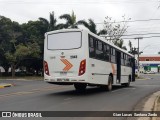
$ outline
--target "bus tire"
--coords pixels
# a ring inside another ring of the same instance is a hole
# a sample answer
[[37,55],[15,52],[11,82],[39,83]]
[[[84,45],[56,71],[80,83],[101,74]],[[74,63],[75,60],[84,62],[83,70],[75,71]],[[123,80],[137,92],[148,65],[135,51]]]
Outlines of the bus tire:
[[76,90],[77,91],[81,91],[81,92],[86,90],[87,84],[77,83],[75,83],[74,86]]
[[107,88],[108,91],[111,91],[112,90],[112,86],[113,80],[112,76],[109,76]]

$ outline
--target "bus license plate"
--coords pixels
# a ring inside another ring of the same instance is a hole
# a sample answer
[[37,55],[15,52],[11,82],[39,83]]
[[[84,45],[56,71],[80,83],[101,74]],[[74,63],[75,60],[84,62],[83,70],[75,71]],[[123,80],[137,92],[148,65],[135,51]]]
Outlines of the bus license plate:
[[66,73],[68,72],[60,72],[60,75],[64,75],[63,76],[68,74]]

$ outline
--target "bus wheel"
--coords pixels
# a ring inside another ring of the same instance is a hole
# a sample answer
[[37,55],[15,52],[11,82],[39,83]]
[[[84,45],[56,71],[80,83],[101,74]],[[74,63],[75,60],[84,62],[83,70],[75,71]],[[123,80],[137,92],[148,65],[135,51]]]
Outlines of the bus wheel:
[[85,91],[85,90],[87,86],[87,84],[75,83],[74,86],[77,91]]
[[109,90],[107,91],[111,91],[112,89],[112,78],[113,77],[109,76],[107,89]]

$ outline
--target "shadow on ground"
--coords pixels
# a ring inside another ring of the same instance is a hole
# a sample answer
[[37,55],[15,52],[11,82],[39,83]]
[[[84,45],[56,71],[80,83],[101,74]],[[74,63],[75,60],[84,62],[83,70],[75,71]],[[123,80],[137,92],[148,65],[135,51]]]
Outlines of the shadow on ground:
[[[112,91],[107,91],[106,89],[106,91],[101,89],[98,87],[87,87],[87,89],[86,90],[82,92],[74,90],[75,89],[71,90],[67,90],[53,93],[47,95],[52,96],[83,96],[88,95],[86,96],[91,95],[93,95],[103,93],[111,93],[115,91],[120,89],[127,88],[127,87],[118,85],[117,86],[113,86],[113,87]],[[133,86],[129,86],[131,87],[128,87],[129,88],[133,88]]]

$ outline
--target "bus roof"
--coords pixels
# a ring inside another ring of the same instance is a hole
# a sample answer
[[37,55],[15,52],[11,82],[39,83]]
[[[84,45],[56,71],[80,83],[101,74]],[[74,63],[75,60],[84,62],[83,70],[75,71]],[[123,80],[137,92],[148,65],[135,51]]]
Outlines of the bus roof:
[[46,35],[55,33],[64,32],[71,32],[75,31],[73,32],[78,31],[76,32],[81,31],[85,31],[89,33],[91,35],[99,39],[104,42],[117,49],[120,51],[121,51],[133,57],[135,57],[133,55],[122,49],[110,42],[95,34],[86,29],[59,29],[61,30],[49,31],[51,32],[46,32]]

